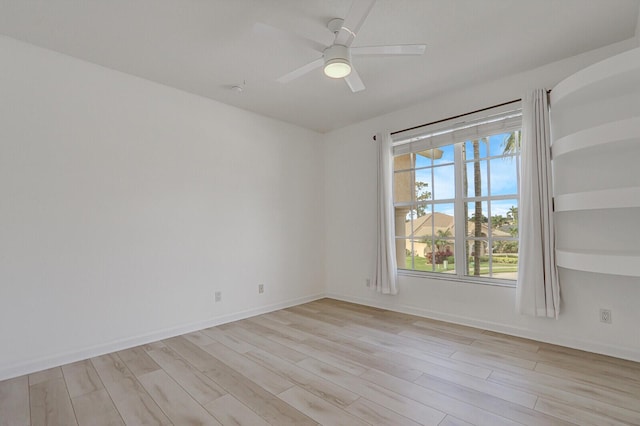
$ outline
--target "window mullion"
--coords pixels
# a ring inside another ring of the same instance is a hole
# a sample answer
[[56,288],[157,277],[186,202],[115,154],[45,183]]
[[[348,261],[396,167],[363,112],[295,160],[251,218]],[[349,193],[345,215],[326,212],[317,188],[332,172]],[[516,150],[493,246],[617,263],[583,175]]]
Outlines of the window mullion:
[[466,194],[463,194],[463,189],[464,169],[466,165],[464,162],[462,149],[464,144],[459,143],[454,146],[455,192],[454,218],[455,228],[455,250],[456,275],[460,277],[464,277],[466,273],[466,249],[465,222],[466,218],[464,213],[464,198]]

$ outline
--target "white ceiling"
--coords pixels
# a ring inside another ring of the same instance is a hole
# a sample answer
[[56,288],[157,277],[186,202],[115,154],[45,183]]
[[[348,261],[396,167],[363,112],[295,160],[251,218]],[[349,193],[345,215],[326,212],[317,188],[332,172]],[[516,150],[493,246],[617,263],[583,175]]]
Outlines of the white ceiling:
[[[451,89],[499,78],[633,37],[636,30],[640,0],[378,0],[352,46],[427,43],[426,55],[418,57],[358,57],[353,61],[367,87],[365,91],[353,94],[343,81],[327,79],[319,69],[287,84],[277,83],[278,77],[318,57],[318,53],[296,43],[265,38],[252,30],[254,23],[264,23],[295,32],[329,45],[334,38],[325,25],[332,18],[346,16],[351,0],[0,0],[0,33],[101,65],[311,129],[324,132],[419,102]],[[246,85],[242,95],[229,88],[244,81]]]

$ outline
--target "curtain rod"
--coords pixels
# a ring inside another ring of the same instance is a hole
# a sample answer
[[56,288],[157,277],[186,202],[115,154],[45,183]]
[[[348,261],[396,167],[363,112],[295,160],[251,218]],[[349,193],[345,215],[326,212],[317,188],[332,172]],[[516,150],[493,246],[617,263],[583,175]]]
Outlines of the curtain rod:
[[[442,122],[459,118],[469,115],[499,107],[521,101],[521,99],[516,99],[511,101],[510,101],[487,107],[473,111],[462,114],[457,115],[434,121],[416,126],[392,132],[389,134],[393,135],[407,131],[413,130],[430,125],[437,124]],[[376,136],[374,134],[373,138],[374,142],[376,140]]]
[[[396,131],[390,133],[390,135],[393,135],[407,131],[413,130],[435,124],[454,119],[459,118],[476,113],[485,111],[490,109],[495,108],[513,103],[519,102],[523,99],[519,98],[514,100],[498,104],[493,106],[487,107],[481,109],[450,117],[434,121],[416,126]],[[547,95],[551,94],[552,89],[546,89]],[[373,138],[374,142],[376,140],[376,136],[374,134]]]

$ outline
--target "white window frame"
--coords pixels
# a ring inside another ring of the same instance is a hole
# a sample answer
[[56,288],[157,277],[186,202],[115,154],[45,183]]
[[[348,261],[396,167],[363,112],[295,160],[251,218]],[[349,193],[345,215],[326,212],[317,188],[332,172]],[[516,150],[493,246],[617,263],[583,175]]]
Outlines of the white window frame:
[[[464,160],[462,148],[466,141],[514,131],[522,131],[522,112],[520,102],[516,102],[464,116],[464,121],[448,121],[392,135],[394,157],[400,155],[419,152],[447,145],[454,145],[455,193],[454,206],[455,240],[454,253],[456,261],[456,274],[410,269],[398,268],[398,274],[445,280],[469,282],[512,287],[516,285],[516,280],[479,276],[467,275],[466,247],[468,241],[473,239],[466,235],[464,203],[472,205],[476,201],[487,202],[487,214],[490,222],[491,218],[491,204],[488,200],[516,199],[519,206],[520,165],[516,160],[517,182],[517,195],[491,195],[490,159],[503,157],[490,152],[487,157],[483,157],[480,161],[487,161],[487,195],[479,197],[463,195],[464,172],[468,164],[472,164],[474,160]],[[452,200],[429,200],[427,206],[444,203],[451,204]],[[495,240],[490,234],[485,239],[490,251]],[[519,236],[510,239],[500,238],[496,241],[519,241]],[[514,158],[518,160],[520,156],[519,150]],[[392,179],[396,179],[394,170]]]

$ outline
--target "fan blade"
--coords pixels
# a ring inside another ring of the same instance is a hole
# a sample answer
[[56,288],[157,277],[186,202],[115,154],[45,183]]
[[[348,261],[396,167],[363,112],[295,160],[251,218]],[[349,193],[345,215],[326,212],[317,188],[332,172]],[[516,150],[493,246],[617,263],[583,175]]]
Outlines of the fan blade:
[[362,91],[366,88],[355,68],[352,68],[351,73],[347,76],[344,79],[351,90],[354,93]]
[[324,58],[319,58],[295,70],[288,73],[277,79],[278,82],[283,83],[287,83],[295,79],[300,77],[309,72],[317,68],[321,67],[324,63]]
[[414,45],[398,45],[376,46],[367,46],[351,48],[351,55],[368,55],[372,56],[379,55],[423,55],[427,46],[423,44],[416,44]]
[[323,44],[292,32],[283,30],[263,23],[255,23],[253,26],[253,32],[258,35],[269,37],[301,44],[321,53],[328,47]]
[[354,39],[372,8],[376,0],[353,0],[351,7],[343,23],[342,27],[336,36],[334,44],[343,45],[349,47],[352,43]]

